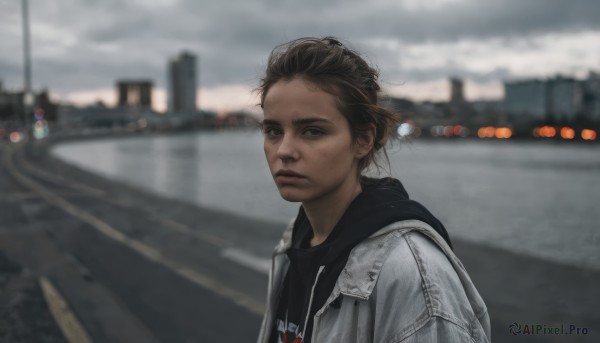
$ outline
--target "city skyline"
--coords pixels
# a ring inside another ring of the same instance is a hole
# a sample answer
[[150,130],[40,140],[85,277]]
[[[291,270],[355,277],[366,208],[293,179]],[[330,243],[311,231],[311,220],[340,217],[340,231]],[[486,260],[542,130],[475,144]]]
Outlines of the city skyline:
[[[484,3],[464,0],[440,0],[421,4],[417,1],[390,2],[380,1],[344,3],[333,6],[324,6],[316,2],[297,4],[274,4],[264,1],[250,3],[240,2],[224,8],[210,2],[174,1],[162,0],[151,5],[137,1],[126,3],[107,1],[89,6],[78,2],[30,3],[30,11],[34,89],[48,88],[55,99],[83,104],[99,100],[115,105],[114,80],[122,78],[147,78],[156,82],[153,94],[154,108],[163,112],[167,107],[167,73],[164,63],[181,50],[187,50],[199,56],[198,68],[201,72],[199,95],[203,108],[221,110],[252,106],[257,101],[250,92],[258,82],[270,50],[276,45],[297,37],[335,35],[348,42],[379,67],[386,92],[394,96],[405,96],[418,100],[447,100],[449,96],[448,76],[465,79],[465,95],[467,99],[501,97],[505,80],[528,78],[545,78],[560,74],[583,78],[589,70],[600,70],[600,3],[582,0],[569,2],[532,0],[525,4],[515,0]],[[0,4],[0,27],[3,43],[0,47],[0,77],[6,89],[20,89],[23,84],[21,16],[19,2]]]

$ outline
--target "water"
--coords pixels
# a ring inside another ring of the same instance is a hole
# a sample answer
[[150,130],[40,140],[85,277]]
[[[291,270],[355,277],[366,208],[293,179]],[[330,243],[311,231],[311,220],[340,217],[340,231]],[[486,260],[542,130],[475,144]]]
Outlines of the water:
[[[412,198],[424,204],[444,223],[452,237],[504,248],[555,261],[600,270],[600,182],[600,157],[597,146],[556,144],[549,142],[469,141],[419,141],[390,150],[391,174],[401,180]],[[257,132],[217,132],[167,136],[142,136],[123,139],[76,142],[59,145],[52,151],[59,157],[82,168],[153,191],[164,196],[181,199],[203,206],[231,211],[253,217],[281,222],[282,226],[296,214],[298,205],[281,199],[269,174],[262,149],[262,136]]]

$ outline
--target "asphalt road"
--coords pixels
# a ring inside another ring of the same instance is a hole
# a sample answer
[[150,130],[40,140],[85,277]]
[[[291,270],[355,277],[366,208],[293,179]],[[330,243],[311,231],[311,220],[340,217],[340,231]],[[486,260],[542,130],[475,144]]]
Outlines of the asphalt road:
[[[44,141],[29,146],[1,145],[0,192],[0,251],[30,270],[34,276],[47,278],[63,296],[93,342],[254,342],[257,335],[266,293],[267,275],[259,269],[246,267],[225,257],[224,252],[233,249],[252,252],[255,256],[268,256],[283,228],[279,225],[197,207],[174,199],[167,199],[87,173],[50,157]],[[493,248],[454,240],[455,250],[463,262],[487,304],[492,322],[492,342],[598,342],[600,335],[600,273],[545,261]],[[570,336],[542,335],[511,335],[508,327],[513,323],[535,325],[573,325],[587,329],[588,335]]]
[[[48,277],[67,300],[94,342],[253,342],[257,336],[266,292],[267,276],[222,257],[221,251],[244,238],[228,229],[233,227],[251,234],[252,229],[244,219],[209,211],[190,211],[188,205],[155,199],[140,192],[134,195],[117,184],[113,184],[78,171],[53,170],[33,155],[27,155],[23,146],[2,149],[3,166],[0,177],[4,201],[12,204],[2,214],[0,249],[37,275]],[[245,242],[262,238],[260,234]],[[273,246],[275,238],[271,238],[269,244]],[[228,239],[232,234],[237,240]]]

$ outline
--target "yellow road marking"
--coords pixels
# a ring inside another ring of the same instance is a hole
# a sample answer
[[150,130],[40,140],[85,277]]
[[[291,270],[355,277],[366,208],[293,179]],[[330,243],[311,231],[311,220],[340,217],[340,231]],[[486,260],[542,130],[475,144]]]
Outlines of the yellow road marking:
[[39,194],[49,203],[57,207],[87,223],[104,235],[128,247],[149,259],[166,267],[188,280],[198,285],[224,297],[255,314],[262,315],[265,309],[264,304],[208,276],[202,274],[178,263],[165,256],[159,251],[143,243],[127,236],[120,231],[112,227],[92,214],[72,204],[31,179],[20,173],[15,167],[11,159],[11,154],[5,154],[4,161],[5,166],[15,179],[23,185]]
[[84,328],[70,308],[67,302],[56,288],[52,284],[46,277],[39,277],[39,283],[40,287],[53,317],[67,340],[73,343],[92,343],[91,339]]
[[[23,156],[23,147],[19,146],[14,158],[17,158],[23,167],[29,171],[46,180],[53,183],[73,188],[77,188],[98,197],[104,201],[111,203],[124,208],[132,208],[132,205],[120,199],[105,197],[106,192],[83,184],[66,180],[63,178],[53,174],[48,173],[36,168],[28,161]],[[220,247],[226,246],[226,242],[222,239],[216,236],[211,234],[190,229],[188,226],[168,218],[162,218],[158,217],[153,219],[158,220],[162,225],[172,230],[198,238],[210,244]]]

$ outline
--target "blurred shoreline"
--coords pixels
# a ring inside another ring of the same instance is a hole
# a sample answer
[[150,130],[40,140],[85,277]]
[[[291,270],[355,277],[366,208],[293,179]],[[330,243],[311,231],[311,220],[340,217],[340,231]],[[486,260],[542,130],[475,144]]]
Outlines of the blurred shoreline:
[[[596,228],[600,217],[594,206],[600,199],[596,175],[600,168],[600,160],[593,146],[556,145],[530,141],[525,142],[456,140],[419,140],[414,142],[393,145],[388,151],[390,165],[367,175],[376,177],[391,176],[400,179],[413,200],[421,202],[449,228],[452,236],[473,242],[484,243],[557,262],[600,270],[600,254],[595,245],[600,237]],[[202,207],[217,209],[259,219],[267,218],[285,225],[297,212],[298,204],[281,201],[267,169],[262,148],[262,137],[258,131],[206,131],[174,136],[140,136],[117,140],[101,140],[61,144],[51,150],[55,156],[82,169],[170,198],[183,200]]]

